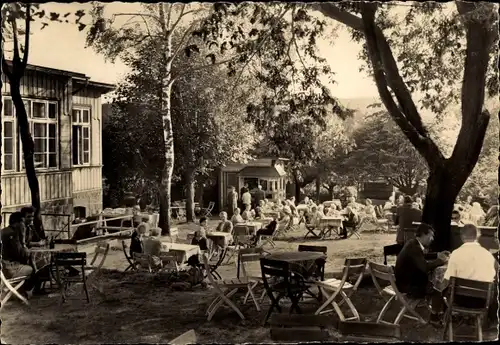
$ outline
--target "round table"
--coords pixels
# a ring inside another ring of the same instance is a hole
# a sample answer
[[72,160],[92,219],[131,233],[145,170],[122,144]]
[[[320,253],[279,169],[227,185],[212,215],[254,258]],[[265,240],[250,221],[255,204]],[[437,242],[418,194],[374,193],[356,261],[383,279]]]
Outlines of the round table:
[[318,252],[309,252],[305,251],[303,252],[288,252],[274,253],[266,256],[266,259],[278,261],[285,262],[289,263],[291,270],[300,274],[306,279],[314,275],[318,268],[320,273],[325,264],[327,256],[322,253]]
[[69,244],[55,244],[55,248],[41,247],[34,247],[29,249],[30,254],[31,252],[33,262],[37,270],[45,266],[50,265],[52,261],[52,257],[54,253],[63,252],[69,252],[76,251],[76,246]]

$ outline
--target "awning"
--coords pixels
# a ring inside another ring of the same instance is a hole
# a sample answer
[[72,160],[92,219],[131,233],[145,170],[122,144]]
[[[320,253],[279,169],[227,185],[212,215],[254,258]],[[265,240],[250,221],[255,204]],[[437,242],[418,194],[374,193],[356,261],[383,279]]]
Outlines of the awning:
[[278,166],[276,167],[246,167],[239,171],[239,175],[243,177],[249,177],[270,178],[280,178],[286,175],[286,173],[282,167]]

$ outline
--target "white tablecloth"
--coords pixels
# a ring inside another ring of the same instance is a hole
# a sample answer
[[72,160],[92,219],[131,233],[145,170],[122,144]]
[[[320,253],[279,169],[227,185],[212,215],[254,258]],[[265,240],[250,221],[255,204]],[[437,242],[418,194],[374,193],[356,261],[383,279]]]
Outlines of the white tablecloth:
[[229,243],[233,241],[233,237],[230,233],[222,232],[215,232],[217,231],[213,232],[207,233],[207,238],[211,239],[215,243],[222,247],[226,248],[229,244]]
[[187,262],[188,258],[194,255],[197,255],[201,253],[200,247],[196,245],[191,245],[178,243],[174,243],[162,242],[162,250],[170,252],[175,252],[177,255],[177,259],[178,263],[183,263]]
[[341,217],[324,217],[320,219],[319,224],[320,227],[335,227],[339,228],[342,227],[343,218]]

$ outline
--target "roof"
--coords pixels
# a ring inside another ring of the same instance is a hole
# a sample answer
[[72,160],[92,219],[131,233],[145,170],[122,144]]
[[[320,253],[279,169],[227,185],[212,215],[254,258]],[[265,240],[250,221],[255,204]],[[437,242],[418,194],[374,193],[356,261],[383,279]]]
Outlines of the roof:
[[[35,65],[29,64],[26,67],[27,70],[39,72],[49,74],[70,77],[74,79],[76,83],[86,83],[86,85],[106,90],[111,90],[115,89],[115,85],[111,84],[93,81],[90,81],[90,77],[89,77],[82,73],[64,70]],[[6,60],[7,65],[12,65],[12,60]]]
[[273,178],[278,178],[282,177],[286,175],[286,172],[280,167],[273,167],[267,166],[257,167],[249,166],[251,167],[246,167],[239,171],[240,176],[249,176]]

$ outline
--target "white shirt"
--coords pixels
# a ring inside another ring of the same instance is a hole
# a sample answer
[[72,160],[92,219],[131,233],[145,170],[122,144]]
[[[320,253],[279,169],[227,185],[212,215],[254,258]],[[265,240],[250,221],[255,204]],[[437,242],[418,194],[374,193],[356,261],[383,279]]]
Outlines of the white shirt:
[[487,282],[493,282],[496,274],[495,266],[496,262],[494,256],[477,242],[466,242],[454,251],[451,253],[444,279],[449,280],[452,275],[459,278]]
[[242,199],[242,203],[245,204],[251,204],[251,194],[249,192],[245,192],[244,194],[243,192]]

